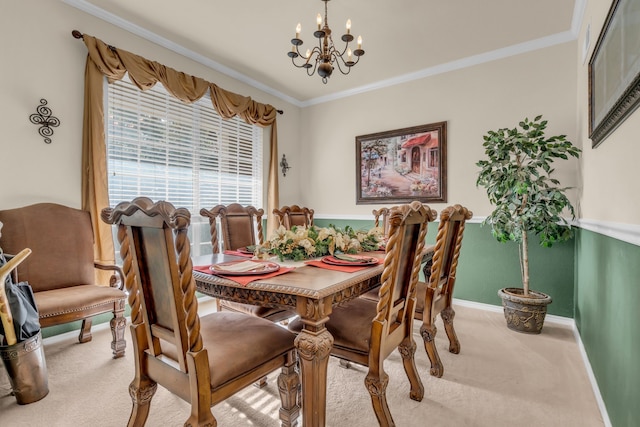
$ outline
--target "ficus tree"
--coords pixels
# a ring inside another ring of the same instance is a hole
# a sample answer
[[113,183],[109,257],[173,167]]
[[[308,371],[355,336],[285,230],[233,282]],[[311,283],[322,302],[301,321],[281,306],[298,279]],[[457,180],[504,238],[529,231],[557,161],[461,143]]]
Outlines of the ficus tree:
[[486,158],[475,163],[481,169],[475,185],[484,187],[490,201],[495,208],[483,223],[490,225],[494,237],[501,242],[513,241],[519,244],[520,265],[524,295],[529,296],[529,276],[528,233],[539,236],[541,246],[551,247],[554,243],[569,240],[573,235],[571,224],[562,214],[567,213],[571,216],[571,220],[575,219],[574,208],[565,194],[569,187],[561,187],[559,181],[551,176],[554,171],[552,164],[557,159],[567,160],[569,156],[578,158],[581,151],[562,135],[548,137],[544,135],[547,123],[540,115],[530,121],[527,117],[514,128],[504,128],[488,132],[484,137],[484,147]]

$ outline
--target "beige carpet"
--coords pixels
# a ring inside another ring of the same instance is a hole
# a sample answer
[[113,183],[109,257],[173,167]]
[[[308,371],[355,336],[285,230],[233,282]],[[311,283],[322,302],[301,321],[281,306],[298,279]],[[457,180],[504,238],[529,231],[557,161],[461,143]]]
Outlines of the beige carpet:
[[[428,375],[429,363],[416,325],[415,336],[418,346],[417,363],[425,388],[425,397],[421,403],[408,399],[409,387],[398,353],[394,353],[384,365],[391,378],[387,392],[390,407],[397,426],[541,426],[584,427],[604,425],[573,334],[568,327],[547,322],[541,335],[534,336],[515,333],[506,328],[502,314],[456,305],[455,323],[462,347],[460,355],[448,354],[448,341],[440,322],[437,344],[445,369],[444,376],[439,379]],[[110,331],[101,325],[94,332],[93,342],[78,345],[75,334],[44,340],[50,392],[43,400],[27,405],[17,405],[11,391],[5,369],[0,367],[0,426],[103,427],[126,426],[131,406],[128,388],[134,370],[129,351],[124,359],[111,360]],[[360,365],[348,370],[341,369],[333,357],[329,362],[327,426],[370,427],[377,424],[363,380],[366,372]],[[271,374],[268,387],[261,390],[251,386],[212,409],[220,426],[278,426],[279,399],[274,379],[276,374]],[[153,400],[147,427],[181,426],[189,413],[187,404],[160,387]],[[128,351],[131,346],[127,327]]]

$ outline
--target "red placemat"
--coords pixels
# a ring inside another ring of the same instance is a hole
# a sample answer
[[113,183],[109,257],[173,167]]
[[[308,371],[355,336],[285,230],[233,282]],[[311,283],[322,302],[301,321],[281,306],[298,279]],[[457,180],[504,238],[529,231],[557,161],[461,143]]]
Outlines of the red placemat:
[[384,260],[378,260],[378,263],[373,265],[367,266],[359,266],[333,265],[325,263],[320,260],[311,260],[309,261],[305,261],[305,265],[310,265],[316,267],[351,273],[366,269],[384,262]]
[[248,258],[253,258],[254,255],[252,254],[248,254],[243,252],[232,250],[226,250],[225,249],[224,254],[238,256]]
[[[240,284],[244,286],[253,281],[267,279],[279,275],[287,273],[295,269],[295,267],[281,267],[280,269],[274,272],[262,275],[253,275],[247,276],[229,275],[215,274],[217,275],[233,281]],[[203,266],[194,266],[193,269],[200,272],[207,274],[213,275],[209,265]]]

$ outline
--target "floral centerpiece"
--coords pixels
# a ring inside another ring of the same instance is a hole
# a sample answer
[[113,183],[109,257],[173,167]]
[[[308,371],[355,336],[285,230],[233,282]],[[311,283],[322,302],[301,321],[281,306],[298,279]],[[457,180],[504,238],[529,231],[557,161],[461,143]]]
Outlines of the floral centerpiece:
[[352,254],[363,251],[371,251],[378,250],[384,247],[383,229],[379,227],[374,227],[369,230],[355,230],[348,225],[343,229],[330,224],[328,227],[320,227],[312,226],[308,228],[295,226],[289,231],[281,225],[264,244],[256,247],[255,253],[259,256],[277,255],[280,260],[289,259],[297,261],[339,253],[348,253]]

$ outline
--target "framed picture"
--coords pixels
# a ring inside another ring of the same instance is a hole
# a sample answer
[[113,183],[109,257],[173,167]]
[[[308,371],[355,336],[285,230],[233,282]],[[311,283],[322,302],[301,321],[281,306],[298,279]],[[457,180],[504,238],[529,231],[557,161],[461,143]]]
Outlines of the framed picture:
[[423,202],[446,202],[446,121],[430,124],[360,136],[356,136],[356,177],[357,187],[356,204],[366,204],[404,203],[416,200]]
[[614,0],[608,14],[589,63],[589,136],[592,141],[593,149],[598,145],[622,123],[640,104],[640,19],[640,2],[633,0]]

